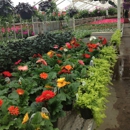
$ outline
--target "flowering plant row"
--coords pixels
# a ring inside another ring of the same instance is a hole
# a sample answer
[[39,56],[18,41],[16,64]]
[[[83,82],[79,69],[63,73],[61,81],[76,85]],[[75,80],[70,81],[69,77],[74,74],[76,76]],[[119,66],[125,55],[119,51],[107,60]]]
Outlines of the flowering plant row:
[[101,49],[108,44],[105,38],[100,37],[98,38],[92,37],[88,43],[84,43],[81,41],[74,38],[69,42],[65,43],[64,47],[59,47],[58,45],[54,45],[53,50],[48,51],[46,54],[42,55],[38,53],[35,54],[31,57],[29,57],[29,61],[25,62],[20,59],[14,63],[13,72],[11,73],[7,70],[2,72],[0,76],[0,116],[2,120],[0,120],[0,130],[8,129],[19,130],[29,130],[27,129],[36,130],[44,129],[49,130],[54,130],[52,123],[56,121],[60,117],[65,116],[65,113],[63,109],[64,105],[72,104],[75,103],[76,98],[76,94],[80,85],[79,78],[87,78],[88,76],[87,72],[88,68],[92,63],[93,57],[98,57]]

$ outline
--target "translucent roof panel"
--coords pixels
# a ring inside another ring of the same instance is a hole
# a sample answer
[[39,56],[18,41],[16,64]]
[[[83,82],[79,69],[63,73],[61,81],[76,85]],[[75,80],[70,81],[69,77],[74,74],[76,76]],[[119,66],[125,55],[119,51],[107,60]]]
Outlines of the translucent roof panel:
[[[95,9],[96,7],[100,8],[104,8],[105,9],[111,6],[108,2],[104,3],[98,2],[100,1],[88,0],[73,0],[74,3],[74,7],[75,7],[80,10],[84,10],[85,9],[91,11]],[[58,4],[58,8],[61,10],[65,10],[66,8],[71,7],[73,6],[72,1],[72,0],[56,0],[57,2],[56,3]],[[117,6],[117,0],[110,0],[113,1]]]

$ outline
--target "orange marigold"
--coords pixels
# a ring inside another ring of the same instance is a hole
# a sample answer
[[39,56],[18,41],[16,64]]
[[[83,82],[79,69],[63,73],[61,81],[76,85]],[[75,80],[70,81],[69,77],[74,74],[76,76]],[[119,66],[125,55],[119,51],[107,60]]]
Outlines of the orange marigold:
[[48,77],[48,74],[44,72],[40,74],[40,78],[45,79],[49,78]]
[[20,111],[19,113],[19,108],[14,106],[10,106],[8,109],[9,113],[12,115],[17,115],[15,116],[19,115]]
[[19,88],[20,89],[18,89],[15,91],[19,94],[17,95],[23,95],[24,94],[24,90]]
[[0,98],[0,108],[2,106],[3,102],[2,98],[1,100]]

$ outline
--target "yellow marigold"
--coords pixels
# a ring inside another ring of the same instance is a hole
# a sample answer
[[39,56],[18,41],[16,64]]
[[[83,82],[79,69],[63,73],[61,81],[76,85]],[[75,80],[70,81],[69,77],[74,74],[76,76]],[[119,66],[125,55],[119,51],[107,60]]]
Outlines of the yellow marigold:
[[22,124],[26,123],[29,119],[28,113],[26,113],[23,119]]
[[51,58],[52,58],[55,53],[55,52],[51,50],[46,54]]
[[47,119],[49,119],[49,116],[42,112],[41,113],[42,118]]

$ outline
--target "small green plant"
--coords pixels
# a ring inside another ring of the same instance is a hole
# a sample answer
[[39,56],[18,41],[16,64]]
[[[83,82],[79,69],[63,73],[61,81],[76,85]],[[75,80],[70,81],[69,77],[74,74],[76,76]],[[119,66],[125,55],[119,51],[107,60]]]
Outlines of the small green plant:
[[110,42],[110,44],[114,46],[119,47],[121,43],[121,31],[118,29],[117,29],[112,36]]

